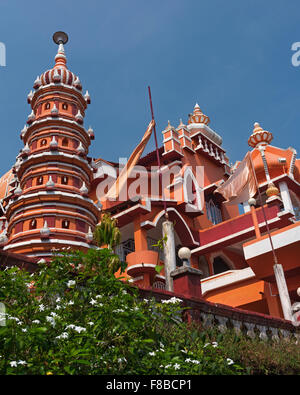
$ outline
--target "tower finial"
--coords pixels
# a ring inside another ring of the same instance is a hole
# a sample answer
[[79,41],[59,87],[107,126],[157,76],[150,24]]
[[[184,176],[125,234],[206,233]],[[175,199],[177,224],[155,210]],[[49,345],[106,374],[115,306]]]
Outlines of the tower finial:
[[58,45],[62,44],[66,44],[68,41],[68,35],[64,32],[60,31],[53,33],[53,41]]
[[53,41],[59,46],[58,49],[57,55],[55,57],[55,63],[56,63],[55,67],[66,67],[66,64],[67,60],[65,55],[64,46],[68,41],[68,36],[65,32],[59,31],[53,34]]

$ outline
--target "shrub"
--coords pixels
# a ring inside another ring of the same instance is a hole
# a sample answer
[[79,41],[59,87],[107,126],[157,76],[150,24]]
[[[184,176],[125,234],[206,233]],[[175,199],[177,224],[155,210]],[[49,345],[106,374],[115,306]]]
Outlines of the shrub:
[[159,303],[153,300],[140,300],[137,289],[125,282],[115,278],[114,273],[120,267],[111,268],[112,250],[108,249],[90,250],[86,253],[68,250],[54,255],[51,264],[42,264],[33,275],[16,267],[6,268],[0,272],[0,301],[6,305],[6,326],[0,327],[0,374],[70,374],[74,375],[87,374],[237,374],[245,371],[230,356],[223,353],[220,346],[205,339],[197,329],[191,329],[180,319],[181,315],[180,300],[173,298]]

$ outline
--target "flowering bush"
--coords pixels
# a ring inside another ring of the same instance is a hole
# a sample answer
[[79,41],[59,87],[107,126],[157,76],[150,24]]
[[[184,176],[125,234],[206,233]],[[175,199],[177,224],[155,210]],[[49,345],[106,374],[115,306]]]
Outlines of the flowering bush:
[[108,249],[90,250],[85,254],[78,251],[67,251],[54,255],[51,264],[41,263],[39,268],[35,273],[31,274],[16,267],[6,268],[0,272],[0,302],[4,303],[6,324],[0,327],[0,374],[169,374],[237,374],[242,369],[227,356],[220,354],[220,347],[215,343],[207,343],[199,338],[181,320],[180,299],[174,298],[159,303],[153,300],[141,300],[136,289],[124,281],[117,280],[106,262],[111,262],[112,251]]

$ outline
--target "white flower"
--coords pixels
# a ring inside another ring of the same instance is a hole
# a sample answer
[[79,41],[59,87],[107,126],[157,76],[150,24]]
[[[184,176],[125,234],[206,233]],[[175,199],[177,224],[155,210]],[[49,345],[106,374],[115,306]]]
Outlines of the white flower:
[[42,303],[40,306],[39,304],[39,309],[40,311],[44,311],[45,309],[45,307]]
[[121,363],[124,361],[124,362],[128,362],[127,361],[125,357],[121,358],[118,358],[118,362]]
[[192,360],[191,362],[198,365],[199,364],[201,363],[197,360]]
[[55,325],[55,321],[53,317],[47,316],[46,319],[48,323],[49,321],[54,328]]
[[180,364],[176,363],[175,362],[174,369],[176,370],[180,369]]
[[61,306],[59,305],[57,305],[55,309],[57,310],[61,309]]
[[11,361],[10,363],[11,367],[17,367],[17,362],[15,361]]
[[63,333],[55,338],[60,339],[65,339],[69,337],[69,334],[67,332],[63,332]]
[[98,298],[102,298],[104,296],[100,295],[97,295],[94,297]]
[[204,348],[210,345],[210,343],[206,343],[204,346]]
[[192,361],[190,358],[188,358],[184,361],[188,363]]
[[218,343],[216,342],[212,342],[212,345],[214,348],[218,346]]
[[126,292],[128,291],[124,290],[123,289],[122,294],[126,295],[128,293]]
[[67,283],[67,286],[70,287],[76,284],[77,283],[73,280],[69,280]]
[[26,361],[20,360],[19,359],[18,364],[22,365],[26,365],[28,363]]
[[68,302],[68,305],[74,305],[74,302],[72,300]]
[[228,365],[230,365],[234,363],[234,361],[232,359],[228,358],[227,357],[227,361]]
[[56,300],[56,303],[58,303],[62,300],[61,299],[59,296]]
[[157,354],[154,352],[149,352],[150,357],[151,356],[155,356]]
[[81,327],[79,326],[75,326],[74,330],[78,332],[79,333],[82,331],[86,331],[86,328]]
[[94,322],[89,322],[87,323],[91,326],[94,325]]
[[117,309],[112,312],[116,313],[122,313],[125,311],[122,309]]
[[22,328],[22,332],[27,332],[27,329],[26,328]]
[[58,316],[55,312],[51,312],[50,315],[53,317],[57,317]]
[[97,301],[93,299],[90,301],[90,305],[91,304],[93,305],[97,303]]
[[66,329],[74,329],[75,327],[75,325],[71,324],[67,326]]
[[182,300],[178,298],[174,297],[171,298],[166,300],[162,300],[161,302],[167,304],[171,303],[172,304],[178,303],[182,302]]
[[186,354],[188,352],[185,350],[181,350],[181,352]]
[[32,323],[39,324],[40,324],[40,321],[39,320],[35,320],[33,321],[32,322]]

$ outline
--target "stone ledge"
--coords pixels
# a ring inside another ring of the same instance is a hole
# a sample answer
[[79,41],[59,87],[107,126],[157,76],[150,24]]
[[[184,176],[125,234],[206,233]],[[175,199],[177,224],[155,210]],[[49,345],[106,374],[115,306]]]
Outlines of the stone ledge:
[[201,270],[197,269],[187,266],[184,266],[180,267],[171,272],[170,275],[173,277],[187,273],[195,275],[199,275],[199,276],[203,274],[203,272]]

